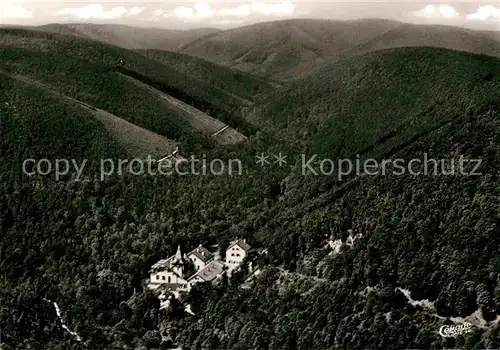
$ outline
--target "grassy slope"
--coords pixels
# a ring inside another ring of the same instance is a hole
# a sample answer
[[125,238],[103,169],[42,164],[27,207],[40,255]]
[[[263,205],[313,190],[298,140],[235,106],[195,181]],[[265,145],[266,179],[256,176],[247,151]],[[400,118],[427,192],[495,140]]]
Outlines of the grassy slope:
[[473,110],[498,99],[500,92],[500,64],[498,59],[487,56],[433,48],[402,48],[376,52],[344,60],[323,69],[318,74],[293,83],[270,97],[251,118],[254,123],[266,123],[272,130],[280,130],[285,140],[294,140],[298,149],[324,153],[334,156],[351,156],[358,152],[385,153],[417,136],[453,119],[467,117]]

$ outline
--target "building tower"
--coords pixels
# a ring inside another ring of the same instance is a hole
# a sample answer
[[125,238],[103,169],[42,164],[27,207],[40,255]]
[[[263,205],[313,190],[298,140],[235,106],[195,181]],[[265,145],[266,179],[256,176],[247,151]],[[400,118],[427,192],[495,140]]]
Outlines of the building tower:
[[180,245],[179,245],[176,253],[174,258],[172,262],[172,269],[177,275],[181,277],[183,276],[184,264],[184,259],[183,261],[181,250]]

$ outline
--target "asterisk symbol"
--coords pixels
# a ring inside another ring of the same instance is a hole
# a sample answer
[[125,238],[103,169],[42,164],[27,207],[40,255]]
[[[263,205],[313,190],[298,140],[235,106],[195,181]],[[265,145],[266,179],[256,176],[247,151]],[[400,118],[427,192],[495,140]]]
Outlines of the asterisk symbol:
[[263,165],[271,163],[268,160],[269,156],[264,154],[265,153],[261,153],[261,154],[256,156],[257,160],[256,159],[256,163],[261,165],[262,167]]
[[275,161],[276,164],[277,162],[280,167],[286,164],[287,164],[286,158],[288,157],[286,155],[282,155],[281,151],[278,156],[274,155]]

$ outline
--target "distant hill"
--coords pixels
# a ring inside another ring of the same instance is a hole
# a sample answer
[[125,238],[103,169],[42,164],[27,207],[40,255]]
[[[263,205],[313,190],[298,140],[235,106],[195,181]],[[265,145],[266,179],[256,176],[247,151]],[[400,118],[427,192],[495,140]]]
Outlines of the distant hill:
[[[215,66],[208,66],[202,61],[191,60],[188,62],[184,57],[158,51],[172,51],[202,58],[218,65],[224,66],[243,72],[279,81],[293,80],[310,74],[319,68],[339,59],[376,50],[409,46],[431,46],[496,56],[500,56],[500,33],[492,31],[476,31],[459,27],[436,25],[423,25],[409,24],[390,20],[370,19],[343,21],[304,19],[286,20],[260,23],[228,30],[205,28],[189,30],[175,30],[155,28],[138,28],[124,25],[104,24],[51,24],[29,28],[42,31],[90,38],[124,48],[156,51],[146,51],[148,56],[172,65],[181,70],[195,72],[199,72],[198,77],[210,79],[213,83],[216,79],[205,74],[211,71],[221,75],[222,69]],[[224,81],[232,88],[240,89],[231,83],[234,79],[225,74]],[[202,69],[196,69],[195,65],[206,66]],[[250,89],[259,89],[250,85]]]
[[123,25],[109,24],[76,23],[74,24],[51,24],[29,28],[32,29],[62,34],[68,34],[90,38],[121,47],[129,49],[158,49],[175,51],[180,47],[192,41],[210,34],[218,33],[220,30],[213,28],[203,28],[187,30],[178,30],[155,28],[141,28]]
[[350,49],[400,25],[398,22],[382,20],[369,20],[345,22],[341,21],[296,19],[289,20],[261,23],[229,30],[207,36],[194,41],[181,48],[180,52],[186,53],[207,59],[219,64],[226,65],[241,70],[264,76],[268,76],[279,79],[287,79],[302,75],[309,71],[326,60]]
[[479,33],[485,36],[493,39],[497,41],[500,41],[500,31],[479,31]]
[[398,27],[372,39],[365,43],[358,46],[346,54],[348,56],[378,50],[398,47],[413,46],[426,46],[439,47],[494,56],[500,56],[500,35],[498,32],[476,31],[463,28],[437,25],[430,26],[422,25],[404,24]]
[[294,79],[309,74],[316,68],[339,58],[380,49],[407,46],[433,46],[496,56],[500,55],[500,42],[494,32],[480,32],[457,27],[416,25],[386,20],[372,20],[338,21],[293,19],[281,21],[256,24],[212,34],[194,41],[182,47],[180,51],[240,70],[268,77],[284,80]]

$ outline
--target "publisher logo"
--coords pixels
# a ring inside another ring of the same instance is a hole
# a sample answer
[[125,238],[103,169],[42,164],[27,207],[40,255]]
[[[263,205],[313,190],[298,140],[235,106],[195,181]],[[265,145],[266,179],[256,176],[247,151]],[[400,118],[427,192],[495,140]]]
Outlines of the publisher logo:
[[443,337],[454,337],[462,334],[469,333],[472,329],[472,324],[468,322],[464,322],[463,324],[459,325],[445,325],[441,326],[439,330],[439,334]]

